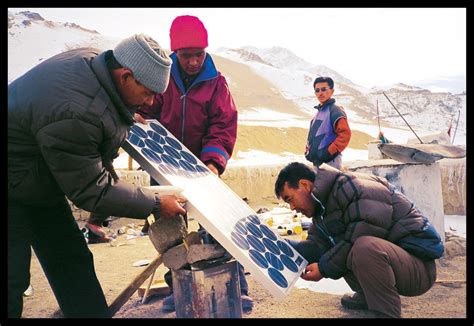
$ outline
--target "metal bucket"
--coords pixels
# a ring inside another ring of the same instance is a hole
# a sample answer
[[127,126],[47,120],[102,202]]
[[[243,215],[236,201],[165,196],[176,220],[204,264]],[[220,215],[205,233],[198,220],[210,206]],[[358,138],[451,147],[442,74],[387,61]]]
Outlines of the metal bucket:
[[177,318],[242,318],[242,309],[238,269],[238,264],[236,260],[227,261],[220,259],[193,264],[190,270],[186,269],[172,270],[172,277],[176,314]]

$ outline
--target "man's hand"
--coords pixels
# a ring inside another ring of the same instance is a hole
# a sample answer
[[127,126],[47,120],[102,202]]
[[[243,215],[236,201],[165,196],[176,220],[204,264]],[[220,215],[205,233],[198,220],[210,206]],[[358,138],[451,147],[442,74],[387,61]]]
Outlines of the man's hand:
[[146,125],[147,123],[146,119],[143,118],[140,114],[136,113],[134,115],[134,119],[138,122]]
[[208,163],[207,166],[215,175],[219,176],[219,172],[216,166],[212,163]]
[[183,215],[187,213],[183,206],[188,201],[184,198],[173,195],[164,195],[160,197],[160,204],[159,215],[154,218],[171,218],[175,217],[179,214]]
[[319,271],[318,263],[313,263],[307,266],[306,265],[305,271],[302,273],[301,278],[305,279],[304,280],[317,282],[323,278]]

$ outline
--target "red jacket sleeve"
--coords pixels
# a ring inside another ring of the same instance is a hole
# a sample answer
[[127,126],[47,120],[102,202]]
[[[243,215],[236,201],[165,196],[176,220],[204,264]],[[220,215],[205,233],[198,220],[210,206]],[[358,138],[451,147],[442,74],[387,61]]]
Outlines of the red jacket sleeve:
[[350,141],[351,135],[351,131],[350,129],[346,118],[340,118],[336,123],[336,125],[335,132],[337,136],[333,143],[330,144],[328,148],[328,152],[332,155],[337,152],[341,153],[348,145]]
[[228,160],[232,155],[237,135],[238,112],[234,102],[227,83],[224,76],[220,76],[216,90],[213,96],[209,111],[209,125],[207,133],[203,138],[202,143],[202,150],[200,156],[201,161],[205,163],[211,163],[215,164],[221,175],[224,171]]

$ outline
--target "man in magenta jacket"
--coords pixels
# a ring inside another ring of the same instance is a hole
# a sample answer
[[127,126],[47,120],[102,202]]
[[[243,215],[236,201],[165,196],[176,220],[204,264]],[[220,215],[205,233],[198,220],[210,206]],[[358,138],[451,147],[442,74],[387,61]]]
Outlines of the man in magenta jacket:
[[205,49],[208,45],[206,28],[197,17],[189,16],[180,16],[175,19],[170,30],[171,49],[173,53],[169,56],[173,59],[170,82],[165,92],[156,95],[152,106],[144,107],[137,111],[135,119],[141,122],[145,119],[157,119],[214,173],[219,175],[224,172],[228,160],[232,154],[236,139],[238,113],[227,83],[225,78],[217,69],[211,57]]
[[[208,36],[207,31],[203,24],[196,16],[178,16],[173,22],[170,29],[170,39],[172,64],[170,82],[165,92],[155,96],[153,105],[140,108],[135,115],[135,120],[146,124],[145,119],[157,119],[216,175],[221,175],[224,171],[233,151],[237,134],[237,125],[238,113],[227,83],[225,78],[217,69],[211,57],[206,51],[208,44]],[[239,270],[242,304],[244,311],[252,309],[253,301],[248,295],[248,285],[246,281],[242,266]],[[170,295],[164,299],[163,307],[164,311],[174,311],[174,296]],[[170,274],[166,273],[165,278],[171,287]]]

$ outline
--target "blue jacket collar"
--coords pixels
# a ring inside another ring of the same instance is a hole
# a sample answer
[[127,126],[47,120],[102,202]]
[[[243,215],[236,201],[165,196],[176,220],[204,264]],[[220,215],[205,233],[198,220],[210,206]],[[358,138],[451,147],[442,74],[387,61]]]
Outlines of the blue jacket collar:
[[314,106],[314,108],[320,111],[324,108],[327,107],[332,104],[335,103],[335,99],[333,98],[331,98],[331,99],[327,101],[327,102],[322,105],[321,104]]
[[[192,85],[188,89],[188,91],[195,85],[200,82],[218,77],[218,72],[212,59],[209,53],[206,53],[206,57],[201,71],[198,76],[194,81]],[[171,74],[173,78],[184,95],[186,94],[185,90],[184,85],[181,78],[178,67],[179,64],[177,56],[174,51],[170,56],[172,60]]]

